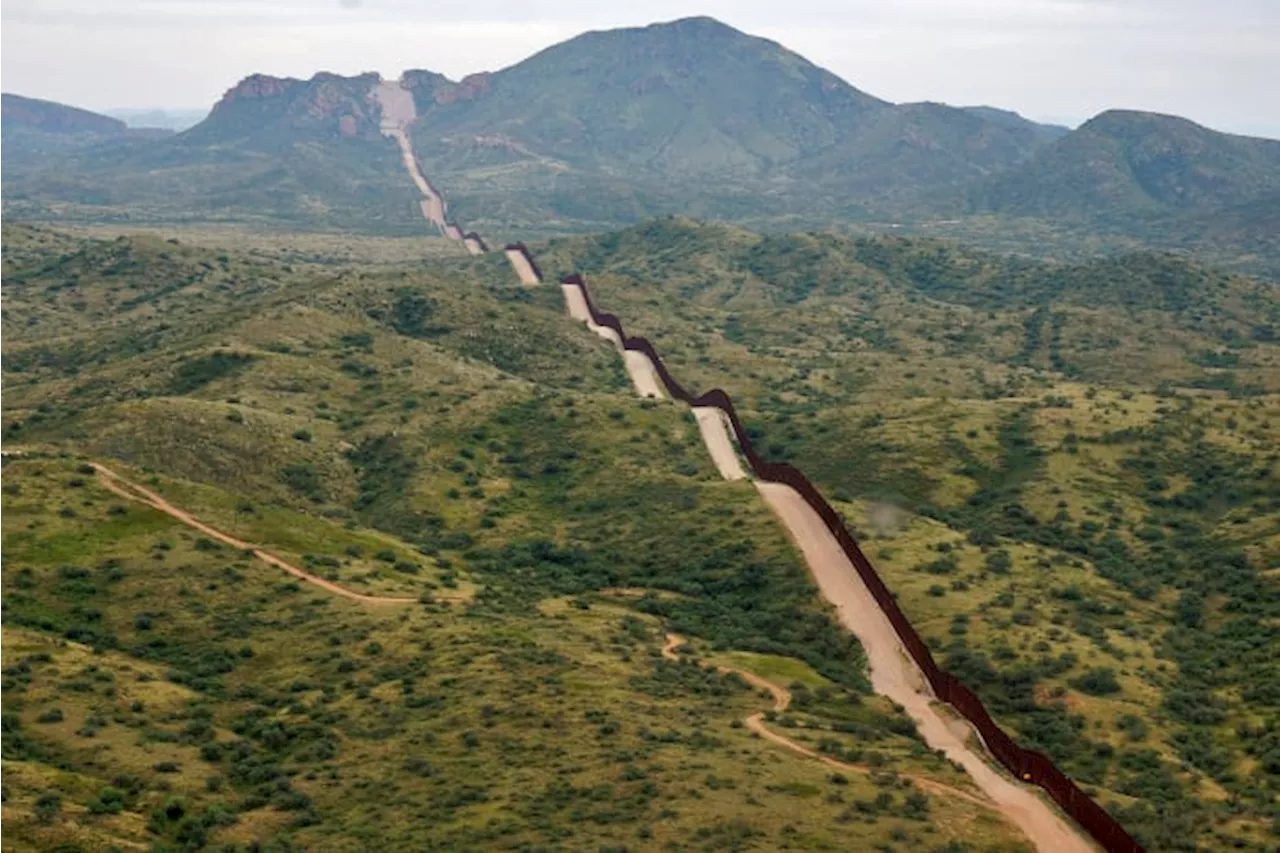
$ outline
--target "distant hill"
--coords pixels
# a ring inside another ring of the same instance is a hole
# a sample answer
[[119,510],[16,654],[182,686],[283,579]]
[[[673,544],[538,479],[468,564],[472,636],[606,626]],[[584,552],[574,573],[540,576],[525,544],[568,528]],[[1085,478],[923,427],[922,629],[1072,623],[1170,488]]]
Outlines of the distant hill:
[[[406,75],[417,94],[421,117],[414,138],[419,154],[450,191],[456,208],[480,217],[503,204],[502,194],[525,191],[544,218],[554,222],[617,222],[673,210],[729,218],[765,215],[854,215],[985,175],[1002,166],[1024,159],[1044,138],[1040,127],[939,104],[895,105],[868,94],[774,42],[745,34],[711,18],[697,17],[644,27],[585,33],[496,73],[473,76],[456,85],[428,73]],[[500,185],[489,170],[503,165]]]
[[368,95],[380,78],[374,73],[351,77],[322,73],[308,80],[252,75],[228,91],[203,121],[177,135],[156,131],[131,131],[133,144],[60,151],[14,177],[5,170],[6,211],[33,218],[48,218],[48,203],[60,202],[58,217],[138,221],[235,220],[298,228],[350,228],[391,233],[421,231],[415,188],[406,180],[395,144],[380,134],[378,109]]
[[985,105],[977,105],[961,107],[965,111],[973,113],[986,119],[1012,127],[1023,128],[1028,128],[1037,133],[1044,138],[1050,140],[1061,138],[1071,132],[1071,128],[1057,124],[1036,122],[1026,118],[1016,112]]
[[185,130],[203,120],[208,114],[208,108],[192,109],[172,109],[154,108],[148,109],[122,108],[105,111],[108,115],[126,122],[131,128],[156,128],[177,131]]
[[67,134],[92,134],[107,135],[124,133],[127,129],[125,122],[104,115],[54,102],[26,97],[4,92],[0,97],[3,133],[7,137],[18,130],[33,130],[46,133]]
[[188,149],[203,146],[240,146],[259,151],[279,151],[305,141],[331,142],[342,139],[381,139],[378,127],[379,111],[368,95],[381,77],[373,73],[347,77],[321,72],[307,81],[256,74],[243,80],[224,95],[205,119],[180,135],[174,142]]
[[1035,154],[1030,160],[997,176],[974,192],[974,203],[979,209],[1023,215],[1109,219],[1134,215],[1208,210],[1238,205],[1280,193],[1280,141],[1237,136],[1210,130],[1183,118],[1135,111],[1114,110],[1105,112]]
[[[1280,199],[1280,143],[1219,133],[1179,118],[1128,111],[1106,111],[1073,131],[990,106],[955,107],[933,102],[894,104],[864,92],[775,42],[749,35],[705,16],[646,26],[584,33],[504,69],[455,81],[429,70],[410,70],[401,77],[419,112],[410,134],[418,157],[458,219],[500,240],[606,230],[668,213],[731,221],[766,230],[836,227],[948,236],[992,248],[1061,258],[1150,247],[1187,250],[1255,274],[1280,276],[1280,236],[1271,228]],[[238,221],[273,227],[417,234],[425,227],[395,145],[380,133],[375,73],[346,77],[322,72],[307,80],[253,74],[231,88],[203,120],[169,139],[121,131],[119,122],[97,116],[114,134],[11,130],[6,104],[4,193],[6,215],[20,218],[140,221]],[[21,110],[25,122],[75,127],[82,111],[46,104]]]

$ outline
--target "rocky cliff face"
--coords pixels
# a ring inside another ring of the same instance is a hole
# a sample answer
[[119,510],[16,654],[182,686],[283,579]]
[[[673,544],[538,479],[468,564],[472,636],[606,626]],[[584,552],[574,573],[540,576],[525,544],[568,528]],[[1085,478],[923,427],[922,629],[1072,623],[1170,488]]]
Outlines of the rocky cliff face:
[[322,72],[307,80],[258,74],[249,76],[227,91],[206,120],[183,134],[185,141],[202,144],[244,144],[258,148],[276,148],[291,141],[341,139],[379,139],[379,109],[370,94],[380,78],[375,72],[349,77]]
[[89,111],[53,102],[5,93],[1,98],[3,126],[6,132],[21,129],[33,130],[57,134],[81,134],[114,135],[126,133],[127,127],[123,121]]

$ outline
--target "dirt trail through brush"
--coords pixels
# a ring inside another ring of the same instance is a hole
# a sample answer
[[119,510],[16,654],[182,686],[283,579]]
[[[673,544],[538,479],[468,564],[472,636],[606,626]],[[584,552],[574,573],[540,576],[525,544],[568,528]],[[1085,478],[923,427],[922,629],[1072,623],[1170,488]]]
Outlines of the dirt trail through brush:
[[802,552],[824,597],[836,606],[840,622],[858,637],[867,655],[873,689],[904,707],[930,748],[943,750],[947,757],[963,766],[975,783],[998,804],[1001,811],[1045,853],[1090,853],[1095,850],[1045,800],[1006,777],[968,746],[969,728],[944,715],[934,703],[921,673],[902,646],[899,637],[824,522],[793,488],[779,483],[757,482],[757,488],[770,508],[779,516]]
[[[875,770],[868,765],[844,762],[818,752],[771,730],[765,725],[764,712],[756,712],[742,719],[745,727],[765,739],[803,756],[817,760],[830,767],[863,774],[871,774]],[[717,664],[717,671],[735,674],[757,689],[769,692],[773,699],[772,712],[781,713],[788,709],[792,698],[790,692],[781,686],[747,670]],[[997,810],[996,804],[967,792],[926,777],[898,773],[899,778],[911,780],[920,789],[937,795],[961,799],[988,810]],[[660,652],[665,659],[675,661],[679,659],[678,650],[686,641],[682,636],[668,633]]]
[[100,464],[90,462],[91,466],[101,475],[99,482],[104,488],[125,499],[145,504],[172,517],[212,538],[238,549],[251,552],[255,557],[296,577],[332,593],[359,602],[378,604],[404,604],[418,602],[418,598],[374,596],[359,593],[305,571],[260,548],[231,536],[204,523],[185,511],[171,504],[159,495],[129,480]]
[[373,95],[380,105],[382,110],[380,129],[383,134],[394,139],[400,148],[403,162],[413,181],[424,197],[420,205],[424,217],[438,228],[442,234],[458,239],[463,239],[461,233],[447,221],[447,210],[444,200],[434,189],[426,178],[413,151],[407,129],[417,116],[412,94],[403,88],[399,81],[381,81],[373,88]]

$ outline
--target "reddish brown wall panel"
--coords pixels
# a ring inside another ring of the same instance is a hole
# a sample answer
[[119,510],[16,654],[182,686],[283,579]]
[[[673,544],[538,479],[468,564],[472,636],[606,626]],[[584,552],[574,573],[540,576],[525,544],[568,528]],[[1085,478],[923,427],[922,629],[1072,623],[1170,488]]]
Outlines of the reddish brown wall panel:
[[[769,463],[758,455],[740,420],[727,393],[717,388],[695,397],[686,391],[673,377],[652,345],[646,339],[628,337],[618,317],[598,310],[581,275],[565,276],[563,283],[581,286],[590,314],[596,323],[616,330],[626,349],[642,352],[649,357],[671,397],[693,406],[712,406],[725,412],[743,453],[756,476],[762,480],[783,483],[795,489],[818,514],[832,532],[938,697],[952,706],[973,725],[996,760],[1018,779],[1038,785],[1104,849],[1113,853],[1144,853],[1141,845],[1046,756],[1036,751],[1023,749],[996,724],[979,698],[954,676],[939,667],[925,643],[899,607],[893,595],[844,526],[838,514],[799,469],[786,464]],[[533,260],[523,243],[507,246],[523,252]]]

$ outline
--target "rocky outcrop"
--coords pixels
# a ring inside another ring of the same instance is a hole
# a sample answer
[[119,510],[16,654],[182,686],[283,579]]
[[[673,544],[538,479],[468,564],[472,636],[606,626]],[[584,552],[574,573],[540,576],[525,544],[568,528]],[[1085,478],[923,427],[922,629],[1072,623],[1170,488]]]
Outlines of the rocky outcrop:
[[374,72],[351,77],[322,72],[307,80],[258,74],[251,75],[227,91],[206,120],[187,132],[187,138],[207,143],[224,143],[252,140],[271,141],[272,145],[282,144],[288,136],[297,139],[378,139],[379,108],[370,94],[381,78]]

